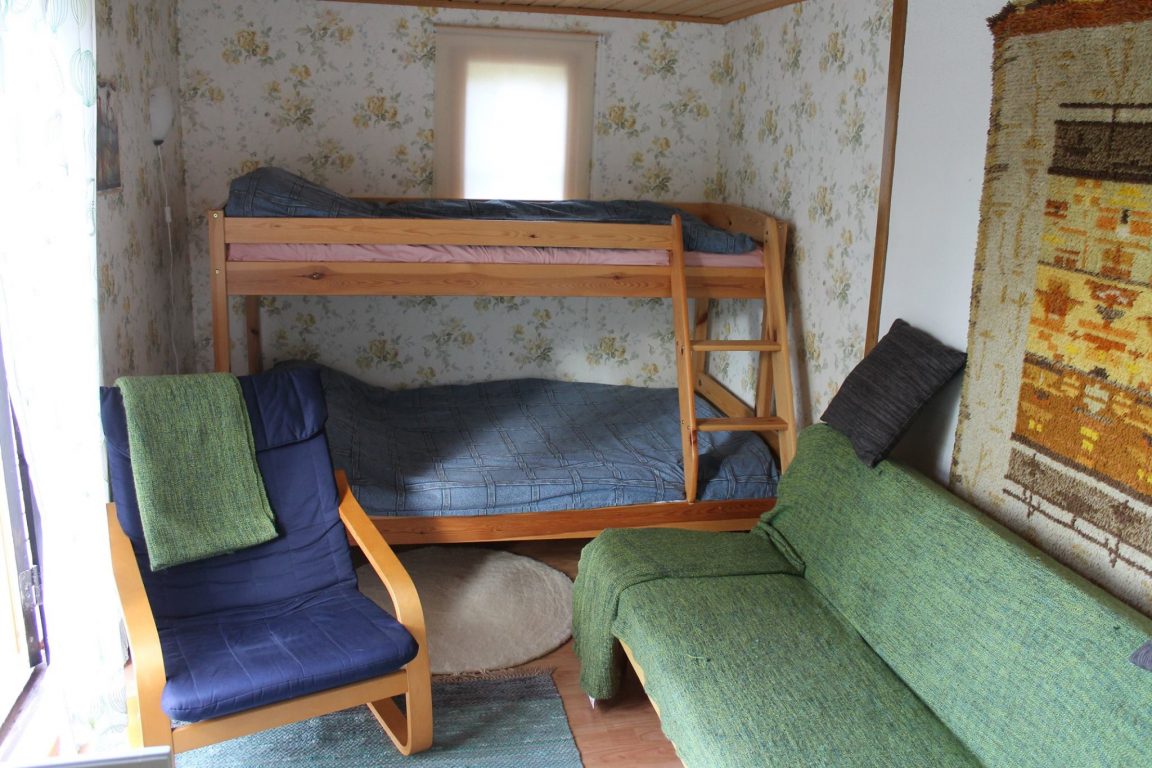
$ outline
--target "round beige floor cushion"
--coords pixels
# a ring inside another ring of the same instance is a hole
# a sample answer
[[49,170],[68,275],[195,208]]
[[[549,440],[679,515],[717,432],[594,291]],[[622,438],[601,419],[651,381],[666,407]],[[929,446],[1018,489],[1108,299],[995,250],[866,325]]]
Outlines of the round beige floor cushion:
[[[572,583],[564,573],[536,560],[506,552],[473,547],[426,547],[399,553],[399,557],[410,574],[420,595],[427,627],[431,668],[433,674],[451,674],[506,668],[536,659],[563,644],[571,635]],[[360,590],[391,613],[389,596],[370,565],[356,569]]]

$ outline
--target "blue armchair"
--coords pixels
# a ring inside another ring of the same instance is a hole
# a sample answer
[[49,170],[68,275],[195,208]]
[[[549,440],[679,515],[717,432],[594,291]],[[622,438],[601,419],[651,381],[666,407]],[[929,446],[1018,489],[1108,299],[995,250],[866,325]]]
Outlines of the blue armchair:
[[[316,371],[298,369],[239,378],[254,437],[256,459],[275,518],[277,538],[250,548],[155,571],[150,568],[137,502],[123,401],[118,388],[103,388],[100,396],[114,502],[108,506],[113,565],[131,648],[136,688],[130,728],[138,745],[168,745],[178,752],[366,703],[403,755],[427,749],[432,739],[430,677],[423,613],[410,577],[353,497],[343,476],[333,474],[324,431],[326,408]],[[359,593],[349,551],[350,537],[381,576],[393,600],[396,619]],[[405,698],[403,710],[393,699]]]

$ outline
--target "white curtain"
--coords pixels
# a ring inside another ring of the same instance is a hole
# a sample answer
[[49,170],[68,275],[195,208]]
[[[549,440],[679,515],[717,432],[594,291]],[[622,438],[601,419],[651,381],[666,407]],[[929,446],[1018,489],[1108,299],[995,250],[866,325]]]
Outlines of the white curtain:
[[113,743],[123,738],[118,715],[106,705],[120,665],[118,606],[111,580],[104,509],[106,490],[97,390],[101,382],[97,306],[95,203],[96,187],[96,84],[94,12],[93,0],[0,0],[0,327],[9,385],[42,521],[44,595],[50,658],[47,689],[64,705],[46,712],[62,721],[62,751]]

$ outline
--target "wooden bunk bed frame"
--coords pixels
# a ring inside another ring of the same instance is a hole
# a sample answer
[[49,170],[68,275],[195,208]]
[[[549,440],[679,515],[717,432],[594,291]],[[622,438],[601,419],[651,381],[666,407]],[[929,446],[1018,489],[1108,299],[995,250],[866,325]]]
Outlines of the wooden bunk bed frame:
[[[714,203],[676,203],[678,207],[719,228],[748,235],[763,245],[763,267],[685,267],[679,215],[668,225],[502,220],[226,217],[223,209],[208,212],[215,367],[219,372],[231,369],[230,296],[244,296],[248,370],[254,374],[262,369],[259,299],[265,295],[510,296],[656,297],[672,298],[686,494],[686,500],[593,509],[456,517],[372,517],[390,544],[476,542],[501,540],[592,537],[607,527],[679,527],[706,530],[748,530],[774,503],[774,499],[697,500],[698,432],[740,430],[760,432],[775,452],[782,472],[795,454],[796,433],[782,275],[787,225],[753,209]],[[376,244],[565,247],[664,250],[670,254],[667,266],[309,261],[230,261],[229,246],[239,244]],[[750,340],[717,340],[710,338],[710,299],[760,299],[766,303],[761,338]],[[750,407],[705,370],[708,352],[760,352],[756,402]],[[726,415],[719,419],[696,419],[693,392],[701,395]]]

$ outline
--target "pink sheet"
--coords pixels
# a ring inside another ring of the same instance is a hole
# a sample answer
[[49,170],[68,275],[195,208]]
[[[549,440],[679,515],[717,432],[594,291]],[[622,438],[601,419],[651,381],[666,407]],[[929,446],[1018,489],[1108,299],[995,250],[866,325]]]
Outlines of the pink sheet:
[[[434,245],[430,246],[406,245],[300,244],[231,244],[228,257],[230,261],[266,262],[289,261],[318,262],[333,261],[356,262],[442,263],[576,264],[583,265],[666,265],[668,257],[667,252],[660,250],[637,250]],[[733,267],[759,268],[762,264],[762,251],[758,249],[741,254],[720,254],[690,251],[685,253],[686,266]]]

